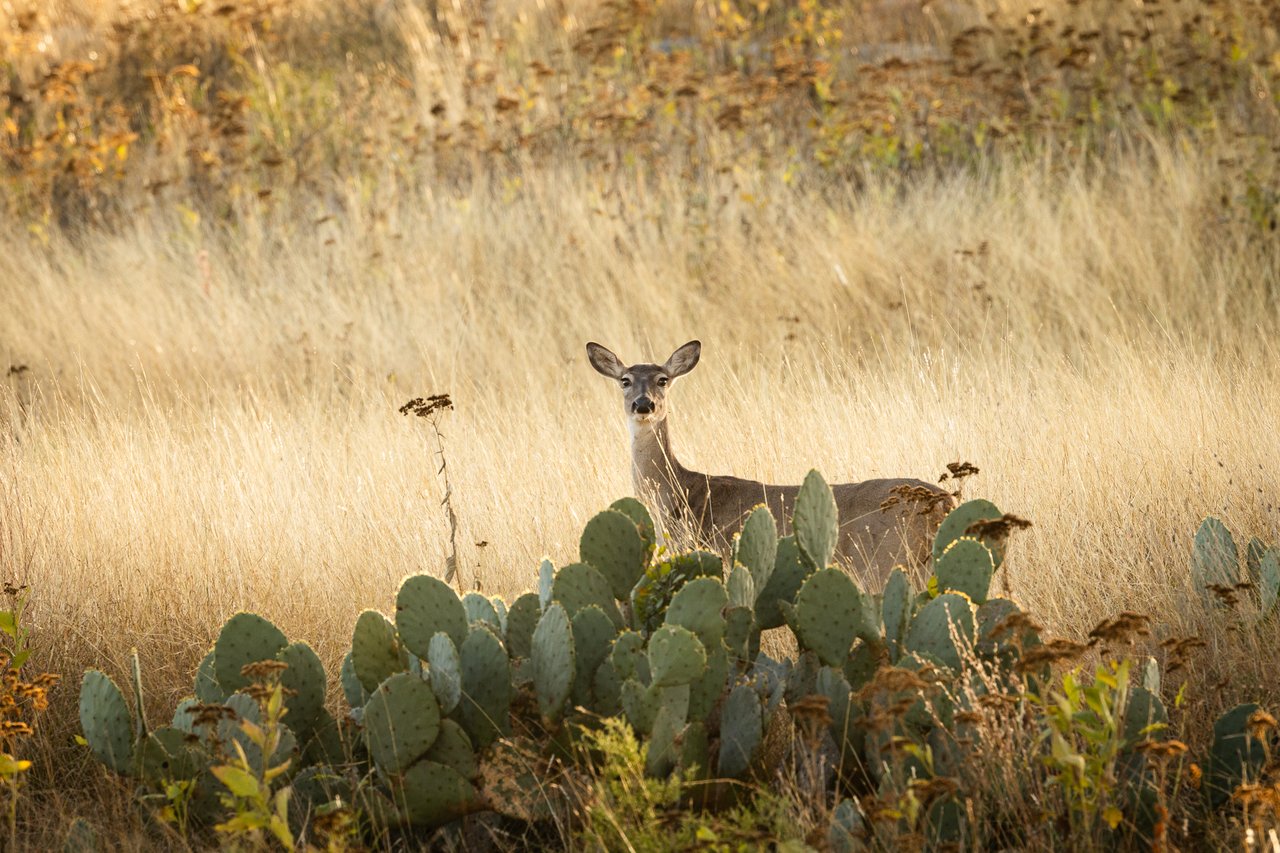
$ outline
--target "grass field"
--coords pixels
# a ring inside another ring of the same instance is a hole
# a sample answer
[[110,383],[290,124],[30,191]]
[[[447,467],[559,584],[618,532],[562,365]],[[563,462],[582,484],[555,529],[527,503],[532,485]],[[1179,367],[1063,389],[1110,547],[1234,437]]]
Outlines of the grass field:
[[[619,136],[599,161],[566,149],[471,158],[437,150],[413,180],[399,180],[392,139],[369,169],[305,149],[284,167],[245,166],[240,193],[200,176],[190,162],[139,128],[117,179],[98,172],[84,197],[122,205],[96,225],[66,226],[65,193],[9,166],[9,216],[0,233],[0,578],[28,585],[36,667],[65,676],[26,751],[35,762],[18,808],[25,845],[57,844],[72,814],[94,815],[106,838],[144,838],[125,793],[103,784],[102,770],[73,742],[78,674],[91,665],[122,676],[131,647],[139,649],[156,715],[175,703],[222,622],[237,609],[259,610],[337,669],[360,609],[390,610],[402,576],[442,570],[450,543],[434,436],[426,423],[396,413],[408,398],[447,391],[457,407],[440,419],[464,586],[506,596],[533,587],[538,559],[572,562],[584,521],[631,488],[626,431],[616,390],[587,366],[582,344],[598,339],[629,360],[660,360],[686,339],[703,340],[703,363],[673,391],[675,440],[683,462],[698,470],[792,483],[816,467],[834,482],[892,475],[937,479],[949,461],[971,461],[982,470],[964,488],[1034,522],[1017,540],[1004,578],[1014,597],[1055,635],[1081,639],[1101,618],[1136,609],[1154,620],[1146,652],[1164,638],[1199,634],[1210,644],[1190,670],[1184,738],[1204,740],[1211,714],[1242,700],[1280,700],[1274,637],[1213,633],[1187,572],[1191,538],[1204,516],[1219,516],[1240,536],[1280,541],[1280,336],[1280,242],[1255,199],[1276,177],[1248,164],[1259,134],[1278,126],[1274,91],[1245,138],[1220,128],[1141,128],[1082,145],[1048,143],[982,147],[933,166],[879,165],[864,148],[853,171],[830,171],[775,131],[711,127],[695,144]],[[307,66],[285,46],[270,58],[277,113],[250,111],[253,158],[298,136],[313,120],[297,82],[331,60],[322,52]],[[419,107],[431,101],[429,71],[447,92],[471,77],[445,63],[438,43],[403,59]],[[554,17],[499,7],[489,25],[528,52],[554,28]],[[34,25],[105,27],[115,8],[86,3]],[[916,21],[853,4],[830,7],[863,21]],[[423,23],[406,12],[392,24],[411,47]],[[316,134],[359,133],[355,112]],[[168,169],[174,184],[149,194],[143,185]]]

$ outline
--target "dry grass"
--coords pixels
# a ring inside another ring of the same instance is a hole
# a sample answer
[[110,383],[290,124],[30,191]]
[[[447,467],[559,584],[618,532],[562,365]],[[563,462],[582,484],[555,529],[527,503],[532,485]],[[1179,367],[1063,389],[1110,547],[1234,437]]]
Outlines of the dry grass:
[[[449,541],[429,432],[395,410],[412,396],[449,391],[458,407],[443,418],[465,584],[506,596],[531,587],[538,558],[572,561],[585,519],[630,488],[625,428],[614,389],[588,368],[581,345],[596,338],[627,359],[659,358],[693,336],[704,341],[704,363],[674,391],[676,448],[691,468],[783,482],[817,466],[831,481],[897,475],[936,479],[948,461],[970,460],[983,470],[965,488],[1035,522],[1017,541],[1006,578],[1015,597],[1053,632],[1081,638],[1099,619],[1129,608],[1152,614],[1156,639],[1206,629],[1186,571],[1191,537],[1204,515],[1220,515],[1237,534],[1280,541],[1280,432],[1280,252],[1232,203],[1244,189],[1229,138],[1144,137],[1100,158],[1006,152],[972,168],[835,189],[821,170],[784,180],[782,166],[604,171],[566,156],[498,178],[401,188],[333,179],[318,193],[287,194],[276,211],[237,208],[228,225],[163,196],[111,231],[75,234],[0,223],[0,409],[0,577],[31,585],[38,666],[67,675],[44,726],[35,783],[60,816],[94,807],[119,836],[141,832],[123,795],[95,784],[101,770],[73,746],[76,674],[91,665],[119,674],[130,647],[139,647],[157,713],[189,688],[191,672],[228,614],[249,607],[314,645],[334,673],[361,608],[390,610],[399,579],[413,571],[441,572]],[[1275,649],[1212,635],[1200,683],[1233,680],[1203,703],[1275,697]],[[57,838],[63,826],[24,800],[34,844]]]

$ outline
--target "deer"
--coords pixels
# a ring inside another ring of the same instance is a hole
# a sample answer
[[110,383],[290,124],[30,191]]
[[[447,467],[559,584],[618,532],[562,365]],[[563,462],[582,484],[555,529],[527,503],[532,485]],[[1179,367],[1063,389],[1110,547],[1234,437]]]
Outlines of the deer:
[[[751,511],[763,503],[778,523],[779,535],[788,535],[799,486],[778,486],[732,476],[704,474],[682,466],[672,449],[668,393],[675,381],[692,371],[700,361],[701,343],[696,339],[677,348],[665,362],[625,365],[612,351],[594,341],[586,344],[588,359],[594,370],[618,383],[622,392],[624,410],[631,437],[631,467],[636,494],[656,505],[665,535],[682,530],[702,544],[724,551]],[[887,478],[831,486],[838,512],[839,533],[836,556],[838,564],[868,587],[882,588],[894,567],[902,565],[910,574],[918,575],[930,560],[933,537],[942,518],[956,505],[953,495],[933,483],[907,478]]]

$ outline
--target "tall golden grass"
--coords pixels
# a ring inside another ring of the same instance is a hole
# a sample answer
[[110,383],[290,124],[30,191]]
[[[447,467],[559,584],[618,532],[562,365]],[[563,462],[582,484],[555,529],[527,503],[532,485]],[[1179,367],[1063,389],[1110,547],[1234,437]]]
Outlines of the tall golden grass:
[[[1158,638],[1204,631],[1203,612],[1186,570],[1191,537],[1204,515],[1219,515],[1238,533],[1280,541],[1280,352],[1280,249],[1265,224],[1238,203],[1250,185],[1231,136],[1140,130],[1098,154],[1057,144],[978,153],[969,166],[912,173],[867,169],[847,183],[807,161],[793,175],[779,149],[765,167],[731,159],[682,168],[676,155],[650,170],[605,169],[569,150],[463,181],[350,180],[321,170],[316,193],[273,183],[275,208],[232,197],[223,215],[193,188],[145,193],[145,169],[108,191],[136,206],[103,229],[56,229],[55,218],[0,223],[0,578],[30,586],[38,666],[67,675],[43,724],[33,785],[49,797],[23,801],[33,847],[58,839],[66,816],[94,806],[117,837],[141,843],[141,830],[119,791],[102,789],[100,768],[74,746],[76,675],[90,665],[120,674],[131,646],[139,649],[156,714],[189,689],[193,669],[228,614],[252,608],[314,645],[334,673],[361,608],[390,610],[399,579],[412,572],[441,572],[449,543],[435,449],[424,424],[396,413],[408,397],[448,391],[457,407],[442,419],[463,584],[505,596],[531,587],[539,557],[571,562],[584,520],[630,488],[627,440],[616,391],[586,366],[582,343],[600,339],[629,360],[659,359],[693,336],[704,341],[704,362],[673,391],[676,449],[690,468],[783,482],[818,467],[830,480],[940,475],[948,461],[969,460],[982,471],[964,487],[1035,523],[1017,542],[1004,579],[1017,599],[1057,634],[1080,637],[1101,618],[1129,608],[1152,615]],[[1242,698],[1276,700],[1276,652],[1237,637],[1211,636],[1192,700],[1212,709]],[[703,154],[738,140],[731,127],[698,143]],[[137,147],[128,156],[174,165],[174,153]],[[416,72],[452,73],[419,47]],[[91,10],[104,29],[115,7],[89,3],[59,11]],[[342,115],[338,132],[359,134],[358,116]],[[505,8],[496,26],[517,27],[522,13]],[[413,45],[414,20],[400,18],[400,38]]]

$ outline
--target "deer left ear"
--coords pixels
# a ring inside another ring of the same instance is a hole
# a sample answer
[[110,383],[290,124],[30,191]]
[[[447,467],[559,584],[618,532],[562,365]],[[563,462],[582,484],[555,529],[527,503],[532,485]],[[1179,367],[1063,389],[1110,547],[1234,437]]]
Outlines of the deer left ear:
[[680,346],[667,360],[663,368],[673,379],[688,373],[696,366],[700,358],[701,343],[697,339]]

